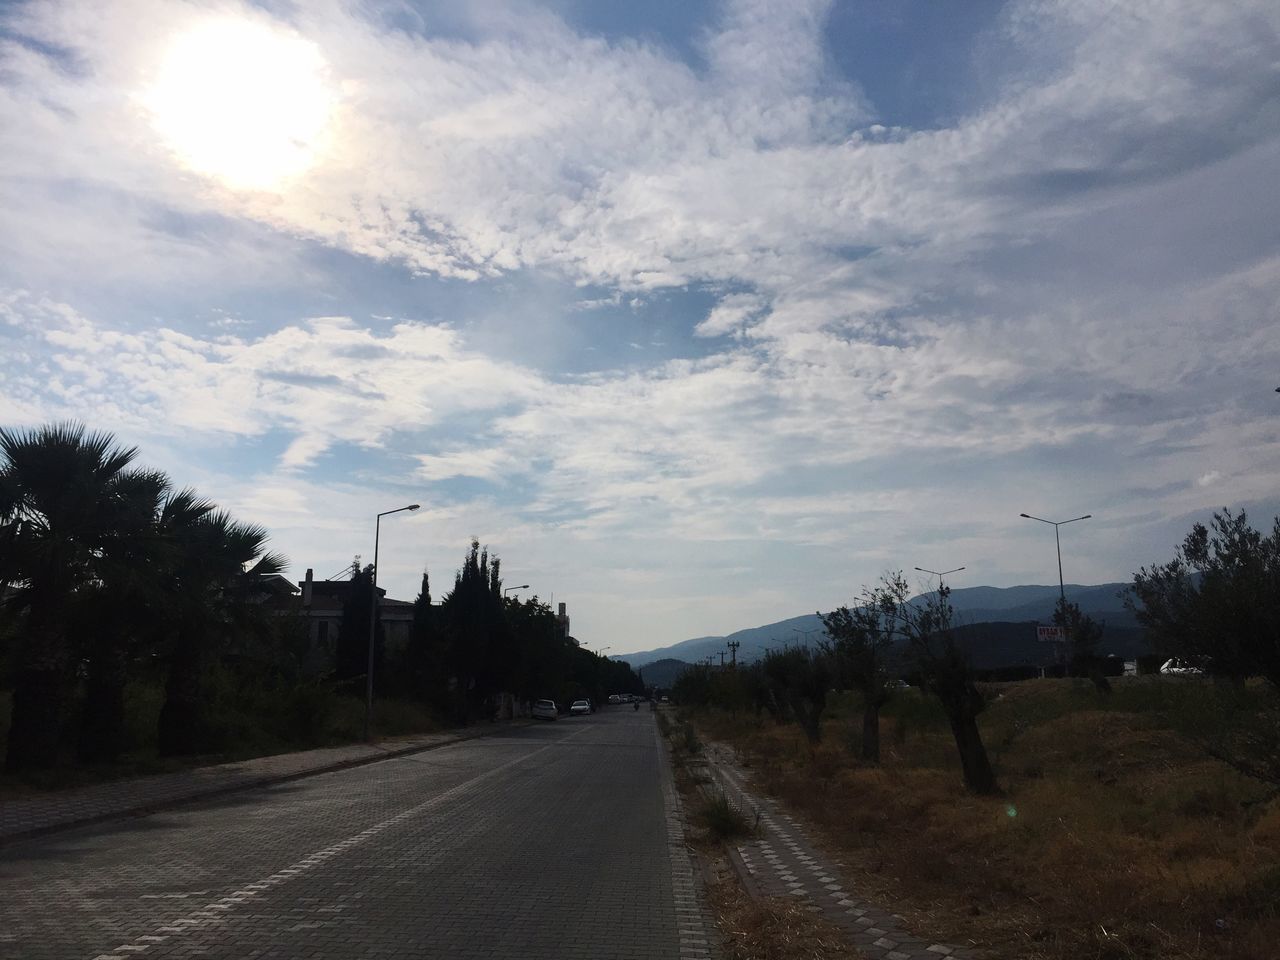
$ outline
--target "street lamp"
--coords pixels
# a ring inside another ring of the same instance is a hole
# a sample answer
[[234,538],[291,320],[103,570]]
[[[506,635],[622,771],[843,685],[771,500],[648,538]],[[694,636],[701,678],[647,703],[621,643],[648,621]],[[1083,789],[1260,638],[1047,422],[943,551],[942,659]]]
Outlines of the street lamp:
[[965,570],[964,566],[941,572],[915,566],[914,570],[930,574],[939,578],[939,588],[941,589],[943,577],[947,575]]
[[372,576],[367,659],[366,688],[366,706],[364,728],[364,737],[367,742],[371,739],[371,729],[373,698],[373,679],[375,636],[378,602],[377,592],[378,558],[380,535],[380,521],[382,516],[407,511],[416,511],[421,507],[418,503],[376,514],[375,526],[375,547]]
[[506,594],[515,590],[526,589],[530,586],[527,584],[505,588],[503,590],[503,595],[505,599]]
[[1057,555],[1059,571],[1060,589],[1060,597],[1065,605],[1065,593],[1063,580],[1059,533],[1058,528],[1062,525],[1069,523],[1091,518],[1091,515],[1086,515],[1069,520],[1056,522],[1033,516],[1026,513],[1020,513],[1020,517],[1031,519],[1046,523],[1055,527],[1055,541],[1057,549]]
[[792,628],[793,632],[800,634],[804,637],[804,644],[807,649],[808,645],[808,637],[813,633],[818,632],[818,628],[814,628],[807,630],[801,630],[798,628]]

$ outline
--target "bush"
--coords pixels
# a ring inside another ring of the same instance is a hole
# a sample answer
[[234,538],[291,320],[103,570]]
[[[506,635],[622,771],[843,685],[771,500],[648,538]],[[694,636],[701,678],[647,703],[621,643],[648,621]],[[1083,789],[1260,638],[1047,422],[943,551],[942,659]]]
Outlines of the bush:
[[719,792],[713,796],[704,799],[697,811],[697,820],[717,840],[725,841],[750,834],[753,828],[739,809],[731,804],[723,792]]
[[692,723],[686,721],[681,724],[677,740],[677,748],[691,755],[701,752],[702,746]]
[[666,711],[659,709],[657,713],[657,722],[660,734],[666,737],[670,737],[672,733],[672,725]]

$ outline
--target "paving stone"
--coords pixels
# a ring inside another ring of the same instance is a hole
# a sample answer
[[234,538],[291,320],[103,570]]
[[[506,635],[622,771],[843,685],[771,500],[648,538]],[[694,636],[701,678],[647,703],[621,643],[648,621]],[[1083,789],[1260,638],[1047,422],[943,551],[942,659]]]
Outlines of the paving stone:
[[92,826],[11,844],[0,851],[0,960],[64,960],[101,957],[352,960],[356,958],[470,960],[517,956],[531,960],[714,959],[719,946],[684,840],[681,813],[651,714],[605,710],[590,717],[528,727],[419,754],[200,802],[148,816]]

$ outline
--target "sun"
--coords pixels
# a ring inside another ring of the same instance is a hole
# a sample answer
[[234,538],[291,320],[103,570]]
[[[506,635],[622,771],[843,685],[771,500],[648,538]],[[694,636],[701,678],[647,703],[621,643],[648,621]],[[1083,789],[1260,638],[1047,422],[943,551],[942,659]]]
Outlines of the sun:
[[298,36],[252,20],[222,19],[201,24],[174,37],[162,55],[153,81],[140,98],[155,131],[187,169],[217,179],[233,189],[273,191],[311,168],[319,158],[328,135],[335,99],[327,79],[327,64],[316,45]]

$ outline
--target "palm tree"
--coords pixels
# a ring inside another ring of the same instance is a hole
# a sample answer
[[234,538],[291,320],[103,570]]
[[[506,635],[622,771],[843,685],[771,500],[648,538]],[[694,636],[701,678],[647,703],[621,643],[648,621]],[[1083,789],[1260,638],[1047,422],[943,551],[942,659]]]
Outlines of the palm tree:
[[214,509],[212,504],[189,490],[171,493],[169,479],[157,471],[134,471],[120,480],[113,533],[106,541],[101,558],[101,576],[89,606],[90,619],[82,631],[89,639],[86,660],[86,683],[78,755],[84,761],[114,761],[124,748],[124,694],[131,666],[150,660],[164,637],[163,625],[167,612],[166,578],[174,553],[174,530]]
[[45,768],[55,762],[80,645],[70,629],[84,596],[100,581],[102,554],[118,520],[116,506],[124,494],[127,469],[137,450],[118,447],[109,433],[89,433],[82,424],[64,423],[44,426],[26,432],[0,430],[0,525],[7,554],[0,564],[0,577],[16,588],[10,605],[24,614],[22,635],[17,640],[12,716],[5,766],[11,772]]
[[162,756],[199,752],[215,745],[216,731],[212,729],[205,695],[208,676],[214,657],[236,637],[257,634],[266,624],[266,613],[261,601],[266,597],[266,579],[279,574],[288,563],[282,555],[264,552],[268,534],[262,527],[235,522],[226,512],[216,511],[178,519],[174,527],[174,561],[169,579],[171,614],[166,698],[159,717],[158,746]]

